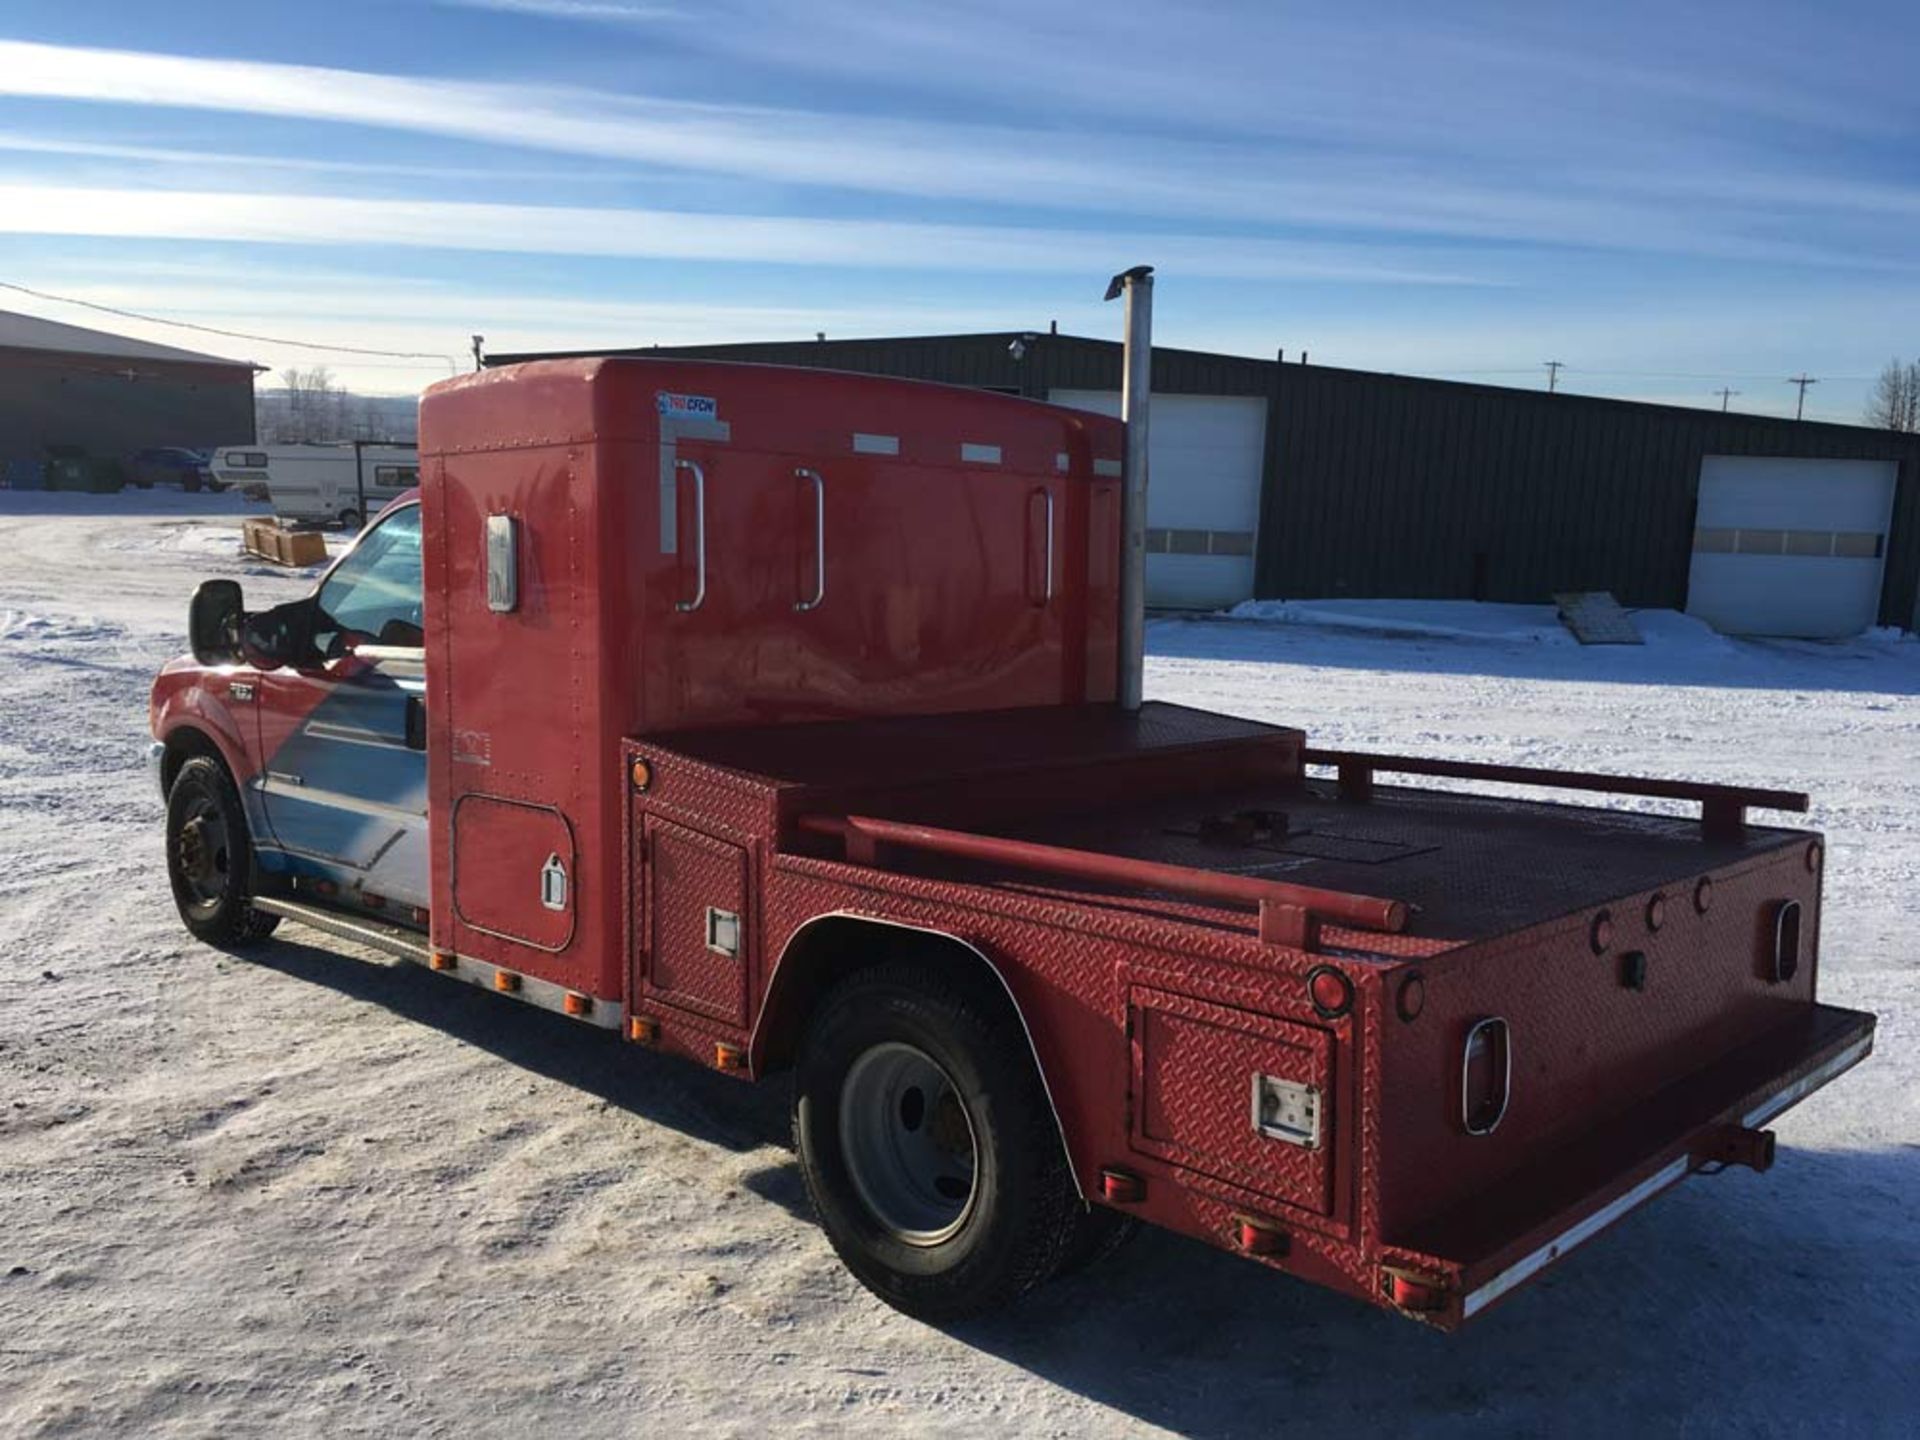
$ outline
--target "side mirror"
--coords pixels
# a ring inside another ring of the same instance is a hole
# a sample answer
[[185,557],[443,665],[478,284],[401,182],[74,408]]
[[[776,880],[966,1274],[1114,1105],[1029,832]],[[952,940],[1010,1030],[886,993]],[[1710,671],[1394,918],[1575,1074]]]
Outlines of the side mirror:
[[189,622],[190,647],[196,661],[204,665],[237,664],[241,659],[241,639],[245,616],[241,586],[230,578],[204,581],[197,589],[190,603]]

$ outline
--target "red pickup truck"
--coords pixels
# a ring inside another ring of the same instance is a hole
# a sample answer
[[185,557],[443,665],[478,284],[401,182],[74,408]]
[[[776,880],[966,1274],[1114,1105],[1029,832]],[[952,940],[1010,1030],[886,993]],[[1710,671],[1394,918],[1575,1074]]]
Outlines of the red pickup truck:
[[[233,581],[203,584],[190,610],[193,655],[164,668],[151,698],[172,888],[188,929],[213,945],[242,946],[290,919],[609,1032],[607,1041],[656,1048],[750,1081],[791,1070],[796,1151],[824,1229],[853,1272],[891,1305],[938,1321],[984,1310],[1111,1249],[1137,1218],[1447,1329],[1474,1317],[1628,1211],[1696,1170],[1772,1162],[1771,1118],[1868,1055],[1874,1019],[1815,1000],[1823,847],[1817,834],[1750,824],[1749,808],[1804,809],[1797,794],[1318,751],[1302,732],[1135,697],[1144,367],[1128,361],[1134,438],[1114,420],[980,391],[766,366],[624,359],[535,363],[446,381],[422,403],[421,488],[383,513],[305,599],[248,615]],[[1440,776],[1697,801],[1697,819],[1387,784],[1379,777]]]

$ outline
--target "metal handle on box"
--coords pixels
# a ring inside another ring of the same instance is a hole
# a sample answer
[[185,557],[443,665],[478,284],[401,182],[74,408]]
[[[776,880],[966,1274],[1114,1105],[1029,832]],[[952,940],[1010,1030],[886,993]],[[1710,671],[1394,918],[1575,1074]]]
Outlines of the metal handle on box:
[[793,608],[796,612],[810,611],[818,607],[824,599],[826,581],[825,565],[824,482],[818,471],[806,467],[797,467],[794,472],[795,477],[811,480],[814,489],[815,508],[816,585],[811,599],[794,601]]
[[1054,595],[1055,583],[1055,503],[1051,488],[1043,488],[1042,492],[1045,502],[1045,547],[1043,603],[1050,603]]
[[690,459],[678,458],[674,463],[676,473],[683,469],[691,472],[694,480],[695,509],[696,581],[695,593],[691,600],[676,601],[675,608],[683,612],[690,612],[698,609],[704,602],[707,587],[706,536],[704,506],[704,471],[698,463]]

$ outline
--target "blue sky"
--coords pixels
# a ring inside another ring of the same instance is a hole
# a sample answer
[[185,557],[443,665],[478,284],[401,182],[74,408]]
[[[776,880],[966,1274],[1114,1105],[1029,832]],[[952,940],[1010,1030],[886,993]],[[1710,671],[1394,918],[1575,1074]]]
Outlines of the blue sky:
[[[1888,5],[1190,5],[714,0],[426,0],[179,4],[10,0],[0,18],[0,280],[208,325],[461,359],[475,330],[495,349],[1010,328],[1113,334],[1119,318],[1098,300],[1107,273],[1140,260],[1158,264],[1161,342],[1346,365],[1536,386],[1556,358],[1567,389],[1702,404],[1731,384],[1737,408],[1791,413],[1794,371],[1820,376],[1808,414],[1856,420],[1868,379],[1890,355],[1920,355],[1920,7]],[[0,305],[283,365],[322,361],[363,390],[407,391],[446,373],[445,362],[353,358],[146,327],[0,291]]]

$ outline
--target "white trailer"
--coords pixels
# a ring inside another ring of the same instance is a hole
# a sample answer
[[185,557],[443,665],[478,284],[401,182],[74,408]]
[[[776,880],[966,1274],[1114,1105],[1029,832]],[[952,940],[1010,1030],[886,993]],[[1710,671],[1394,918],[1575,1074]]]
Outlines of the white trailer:
[[419,482],[416,445],[344,442],[331,444],[294,444],[221,447],[215,451],[211,467],[217,480],[251,494],[264,493],[278,519],[297,522],[338,523],[351,530]]

